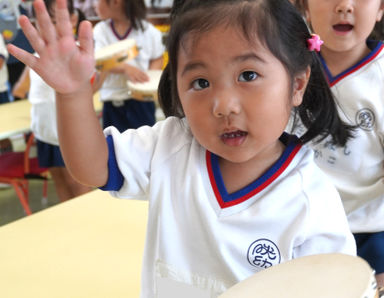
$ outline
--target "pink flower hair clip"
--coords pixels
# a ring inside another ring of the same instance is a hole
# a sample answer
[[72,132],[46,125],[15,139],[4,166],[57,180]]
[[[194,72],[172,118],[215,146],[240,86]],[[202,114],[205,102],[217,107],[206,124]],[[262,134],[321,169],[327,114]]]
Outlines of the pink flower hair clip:
[[311,34],[311,39],[310,37],[307,41],[308,50],[311,51],[315,51],[320,52],[320,48],[321,46],[324,42],[320,39],[319,35],[315,34]]

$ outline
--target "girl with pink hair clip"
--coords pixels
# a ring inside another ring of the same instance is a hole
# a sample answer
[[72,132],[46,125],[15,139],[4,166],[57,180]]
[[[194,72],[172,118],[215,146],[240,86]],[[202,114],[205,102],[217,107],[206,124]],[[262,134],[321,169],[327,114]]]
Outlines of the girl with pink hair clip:
[[[56,91],[59,139],[65,161],[71,172],[82,183],[108,190],[115,197],[148,200],[149,206],[146,244],[144,254],[141,297],[216,297],[234,284],[266,268],[302,256],[324,253],[342,253],[355,255],[355,243],[347,222],[340,198],[333,184],[315,164],[312,150],[304,144],[315,138],[330,136],[335,146],[344,145],[351,135],[351,128],[341,121],[317,56],[308,46],[307,41],[313,39],[301,15],[288,0],[193,0],[177,1],[177,9],[173,11],[170,31],[167,39],[169,60],[159,84],[159,101],[167,118],[151,127],[145,126],[120,133],[114,126],[102,130],[93,109],[90,79],[94,71],[93,43],[91,25],[86,22],[80,25],[78,47],[70,33],[65,0],[57,0],[56,29],[51,22],[41,0],[34,1],[40,31],[36,30],[24,16],[19,22],[41,58],[37,58],[9,45],[9,51],[40,74]],[[293,109],[298,109],[301,121],[308,127],[308,132],[300,138],[284,132]]]
[[317,163],[324,172],[331,177],[341,196],[351,229],[356,239],[358,255],[367,260],[377,273],[376,277],[379,287],[384,287],[384,127],[384,52],[383,35],[383,24],[384,0],[331,0],[327,1],[311,0],[298,0],[295,5],[301,10],[313,32],[319,34],[324,42],[319,53],[330,87],[336,99],[340,117],[347,123],[356,127],[355,138],[348,141],[345,146],[338,148],[330,144],[328,139],[310,145],[314,148]]

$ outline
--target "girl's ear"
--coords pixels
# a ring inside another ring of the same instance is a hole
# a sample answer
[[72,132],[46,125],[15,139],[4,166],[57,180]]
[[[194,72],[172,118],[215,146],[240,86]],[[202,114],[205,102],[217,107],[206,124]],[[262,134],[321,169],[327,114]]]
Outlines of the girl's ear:
[[294,77],[293,85],[292,102],[292,103],[295,107],[300,105],[302,102],[305,91],[310,78],[311,70],[309,66],[308,66],[306,70],[299,74]]

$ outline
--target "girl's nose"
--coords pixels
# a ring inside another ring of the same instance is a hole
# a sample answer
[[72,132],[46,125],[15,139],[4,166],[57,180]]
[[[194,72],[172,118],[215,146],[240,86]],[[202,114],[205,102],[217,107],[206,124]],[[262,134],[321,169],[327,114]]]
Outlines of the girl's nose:
[[343,1],[339,1],[335,8],[337,13],[341,13],[345,14],[348,13],[352,13],[353,11],[353,5],[352,0],[341,0]]
[[214,99],[213,112],[214,116],[219,118],[223,117],[227,117],[232,114],[239,114],[241,110],[241,106],[239,98],[233,91],[234,90],[222,89],[214,95]]

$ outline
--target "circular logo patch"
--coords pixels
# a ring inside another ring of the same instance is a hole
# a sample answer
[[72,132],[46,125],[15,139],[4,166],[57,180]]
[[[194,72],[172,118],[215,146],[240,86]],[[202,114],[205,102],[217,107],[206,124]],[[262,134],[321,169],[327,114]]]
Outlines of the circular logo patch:
[[356,119],[355,119],[358,126],[362,129],[368,131],[372,130],[375,124],[375,116],[373,112],[369,109],[365,108],[360,110],[359,110],[356,115]]
[[253,266],[265,269],[280,263],[281,259],[280,251],[275,243],[267,239],[258,239],[251,244],[248,250],[248,262]]

